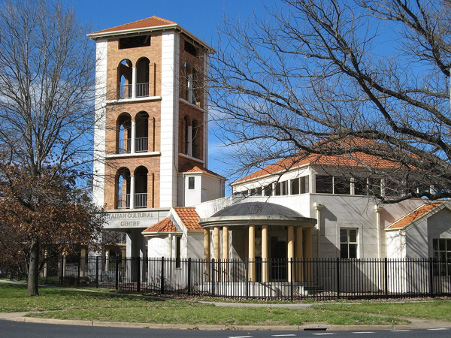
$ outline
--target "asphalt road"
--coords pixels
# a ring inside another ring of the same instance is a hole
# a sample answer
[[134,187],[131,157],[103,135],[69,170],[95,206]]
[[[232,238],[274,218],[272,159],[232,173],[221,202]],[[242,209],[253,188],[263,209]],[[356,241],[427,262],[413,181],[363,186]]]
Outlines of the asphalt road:
[[143,328],[128,328],[106,327],[67,325],[47,324],[20,322],[4,320],[0,320],[0,337],[10,338],[14,338],[18,337],[23,338],[31,337],[35,338],[62,337],[81,337],[86,338],[90,337],[121,338],[130,337],[134,338],[145,337],[152,337],[165,338],[169,337],[224,338],[242,338],[307,337],[327,336],[336,337],[350,337],[354,336],[365,337],[388,337],[411,338],[420,337],[424,338],[429,337],[451,337],[451,329],[445,328],[426,329],[416,330],[366,330],[344,331],[311,330],[290,332],[262,331],[228,331],[170,330]]

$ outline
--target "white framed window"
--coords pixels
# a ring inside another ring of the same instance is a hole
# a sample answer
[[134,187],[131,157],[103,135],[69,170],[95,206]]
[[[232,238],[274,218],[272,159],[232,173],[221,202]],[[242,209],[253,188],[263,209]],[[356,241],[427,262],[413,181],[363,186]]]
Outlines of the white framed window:
[[442,238],[438,239],[433,239],[433,257],[437,262],[434,271],[435,275],[447,276],[451,276],[451,239],[445,239]]
[[195,189],[195,177],[188,177],[188,189]]
[[340,258],[350,259],[351,258],[357,258],[358,252],[358,229],[354,228],[340,228]]

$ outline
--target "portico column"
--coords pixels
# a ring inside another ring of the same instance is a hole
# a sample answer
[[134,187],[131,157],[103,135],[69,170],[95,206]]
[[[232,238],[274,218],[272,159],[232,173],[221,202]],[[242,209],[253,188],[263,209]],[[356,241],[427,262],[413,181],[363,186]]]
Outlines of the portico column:
[[80,257],[80,275],[81,277],[85,277],[86,261],[86,248],[81,248]]
[[105,252],[105,271],[109,271],[109,258],[110,250],[107,248]]
[[134,209],[134,205],[135,205],[134,201],[135,189],[135,179],[134,175],[132,176],[130,176],[130,189],[129,206],[127,206],[131,209]]
[[294,260],[294,227],[291,225],[287,227],[287,244],[288,272],[288,282],[292,282],[293,273],[292,269],[293,267],[291,262]]
[[210,269],[209,265],[210,257],[210,230],[209,228],[204,228],[204,262],[205,260],[204,271],[205,281],[210,281]]
[[214,255],[215,262],[216,266],[215,265],[214,269],[216,272],[214,278],[215,278],[217,282],[219,279],[218,262],[220,259],[220,228],[219,226],[215,226],[214,228],[213,235]]
[[269,226],[266,225],[262,226],[262,282],[268,282],[269,280],[269,266],[268,258],[269,260],[268,239],[268,227]]
[[135,99],[136,97],[137,78],[137,69],[134,67],[132,67],[132,98]]
[[130,151],[131,153],[135,153],[136,147],[135,143],[136,141],[136,123],[137,122],[133,121],[131,123],[131,134],[130,147]]
[[229,246],[229,227],[225,225],[222,229],[222,256],[223,262],[222,267],[223,279],[221,279],[225,282],[228,281],[228,274]]
[[303,228],[301,227],[296,227],[295,232],[295,252],[296,268],[295,281],[302,281],[303,279],[303,267],[301,262],[303,258]]
[[249,225],[249,236],[248,240],[249,244],[249,253],[248,257],[249,261],[249,279],[250,281],[254,281],[256,280],[255,261],[255,226],[253,225]]
[[306,262],[305,275],[305,281],[311,281],[312,269],[312,261],[311,263],[312,255],[312,229],[311,227],[307,227],[306,229],[305,227],[304,242],[304,258]]

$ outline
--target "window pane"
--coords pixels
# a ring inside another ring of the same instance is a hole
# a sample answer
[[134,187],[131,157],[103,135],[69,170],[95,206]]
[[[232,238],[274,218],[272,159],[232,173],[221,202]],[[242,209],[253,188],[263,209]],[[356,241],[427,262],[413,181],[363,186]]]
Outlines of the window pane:
[[342,243],[346,243],[348,242],[347,235],[347,230],[345,229],[340,229],[340,242]]
[[327,176],[317,175],[316,178],[316,193],[332,193],[333,181],[332,182],[333,177],[331,176]]
[[433,250],[436,251],[438,250],[438,239],[433,239]]
[[334,179],[334,194],[350,194],[350,183],[348,179],[343,177],[335,176]]
[[191,189],[194,189],[195,187],[195,177],[191,177],[187,178],[189,179],[189,187],[187,188]]
[[302,176],[301,185],[302,189],[301,193],[308,193],[309,191],[309,177],[308,175],[303,177]]
[[357,258],[357,244],[349,244],[349,258]]
[[444,239],[439,239],[439,249],[440,251],[445,250],[446,250],[446,240]]
[[357,241],[357,230],[353,229],[350,229],[349,232],[349,241],[352,243],[356,243]]
[[264,187],[264,192],[265,196],[271,196],[272,194],[272,185],[267,185],[269,186]]
[[348,248],[347,244],[341,244],[340,247],[340,257],[343,258],[349,258],[348,255]]
[[294,195],[299,194],[299,178],[295,178],[297,179],[294,179],[290,181],[291,187],[291,194]]

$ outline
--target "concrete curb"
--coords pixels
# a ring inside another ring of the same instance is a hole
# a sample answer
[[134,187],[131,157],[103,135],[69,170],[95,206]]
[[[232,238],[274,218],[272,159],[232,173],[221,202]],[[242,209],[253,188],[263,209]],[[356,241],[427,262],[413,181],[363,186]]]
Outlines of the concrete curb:
[[0,313],[0,320],[7,320],[19,322],[52,324],[106,327],[137,328],[162,329],[195,330],[209,331],[214,330],[224,330],[235,331],[239,330],[260,331],[305,331],[309,330],[320,331],[346,331],[391,330],[431,329],[434,328],[451,328],[451,322],[410,319],[411,324],[397,325],[351,325],[345,326],[331,325],[319,323],[313,323],[297,326],[248,326],[208,325],[174,324],[137,323],[115,322],[110,322],[83,320],[62,320],[41,318],[29,317],[25,316],[29,313],[23,312],[17,313]]

